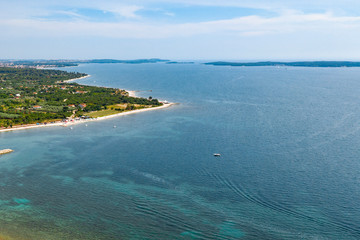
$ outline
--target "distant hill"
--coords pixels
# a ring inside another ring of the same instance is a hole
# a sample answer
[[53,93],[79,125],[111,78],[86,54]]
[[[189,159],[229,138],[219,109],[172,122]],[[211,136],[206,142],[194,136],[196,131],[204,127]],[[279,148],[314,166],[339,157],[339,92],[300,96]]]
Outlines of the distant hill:
[[360,67],[360,62],[344,61],[311,61],[289,62],[274,62],[270,61],[262,62],[231,62],[220,61],[216,62],[211,62],[205,63],[206,65],[225,66],[280,66],[301,67]]
[[76,66],[79,65],[73,62],[75,61],[67,60],[0,60],[0,67],[63,67]]
[[[80,64],[88,64],[93,63],[102,64],[111,63],[134,64],[155,63],[178,64],[194,64],[194,62],[180,62],[167,60],[156,58],[149,59],[122,60],[112,59],[99,59],[77,60],[10,60],[0,60],[0,67],[25,67],[23,68],[31,67],[43,68],[52,67],[61,67],[76,66]],[[360,62],[348,61],[307,61],[285,62],[270,61],[254,62],[237,62],[217,61],[215,62],[208,62],[203,64],[209,65],[220,66],[277,66],[300,67],[360,67]]]
[[31,68],[38,67],[36,68],[57,67],[61,67],[76,66],[80,64],[97,63],[101,64],[110,63],[136,64],[150,63],[169,62],[169,60],[165,60],[156,58],[152,58],[150,59],[143,59],[127,60],[105,59],[101,59],[79,60],[0,60],[0,67],[20,67],[27,68],[27,67]]

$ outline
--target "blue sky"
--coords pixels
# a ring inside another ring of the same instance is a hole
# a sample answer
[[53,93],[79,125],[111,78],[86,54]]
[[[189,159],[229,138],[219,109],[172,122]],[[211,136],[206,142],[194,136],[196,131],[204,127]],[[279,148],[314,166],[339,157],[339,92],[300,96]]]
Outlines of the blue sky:
[[360,1],[350,0],[305,0],[299,1],[285,0],[199,0],[195,1],[185,0],[105,0],[101,1],[93,0],[46,0],[14,0],[2,2],[0,10],[0,59],[10,59],[39,58],[50,59],[67,58],[74,59],[105,58],[128,59],[157,57],[169,59],[220,60],[360,60],[360,43]]

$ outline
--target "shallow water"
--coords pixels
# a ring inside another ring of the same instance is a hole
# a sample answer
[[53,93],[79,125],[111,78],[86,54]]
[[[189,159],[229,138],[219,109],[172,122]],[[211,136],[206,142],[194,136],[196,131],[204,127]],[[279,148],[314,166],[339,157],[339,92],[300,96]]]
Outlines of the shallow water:
[[[0,233],[7,239],[245,239],[360,239],[360,212],[358,207],[360,171],[360,68],[286,68],[264,67],[220,67],[195,64],[183,65],[149,64],[136,65],[122,64],[91,64],[66,69],[92,74],[90,78],[80,80],[79,83],[139,90],[138,94],[146,97],[150,96],[181,103],[174,107],[75,126],[71,129],[55,127],[0,133],[0,148],[12,148],[16,152],[0,157]],[[215,152],[222,153],[220,158],[212,157]]]

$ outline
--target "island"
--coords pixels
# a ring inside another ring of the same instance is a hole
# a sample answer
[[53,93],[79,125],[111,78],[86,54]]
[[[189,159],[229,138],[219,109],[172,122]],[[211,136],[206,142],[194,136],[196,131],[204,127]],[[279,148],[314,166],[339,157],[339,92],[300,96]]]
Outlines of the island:
[[83,73],[44,69],[7,67],[0,67],[0,130],[14,129],[20,127],[25,128],[50,125],[71,123],[92,120],[102,117],[112,116],[121,113],[135,112],[168,106],[169,104],[161,102],[151,97],[147,98],[143,98],[130,96],[128,92],[122,89],[82,85],[71,81],[81,78],[88,77],[88,75]]
[[261,62],[232,62],[218,61],[216,62],[212,62],[204,63],[205,65],[224,66],[243,66],[247,67],[260,66],[275,66],[300,67],[360,67],[360,62],[344,61],[310,61],[288,62],[275,62],[271,61]]

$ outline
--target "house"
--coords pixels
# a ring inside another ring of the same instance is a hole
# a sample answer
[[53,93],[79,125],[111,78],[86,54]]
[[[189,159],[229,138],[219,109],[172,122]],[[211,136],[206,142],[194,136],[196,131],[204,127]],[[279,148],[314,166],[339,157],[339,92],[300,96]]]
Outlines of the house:
[[20,97],[22,95],[18,94],[15,94],[16,97]]
[[32,107],[34,108],[32,109],[41,109],[42,107],[38,105],[36,105]]
[[77,107],[73,104],[69,104],[68,107],[72,107],[74,108]]
[[80,91],[78,90],[74,93],[79,94],[83,94],[88,92],[86,91]]
[[79,107],[82,109],[84,109],[87,105],[84,103],[80,104],[79,103]]

